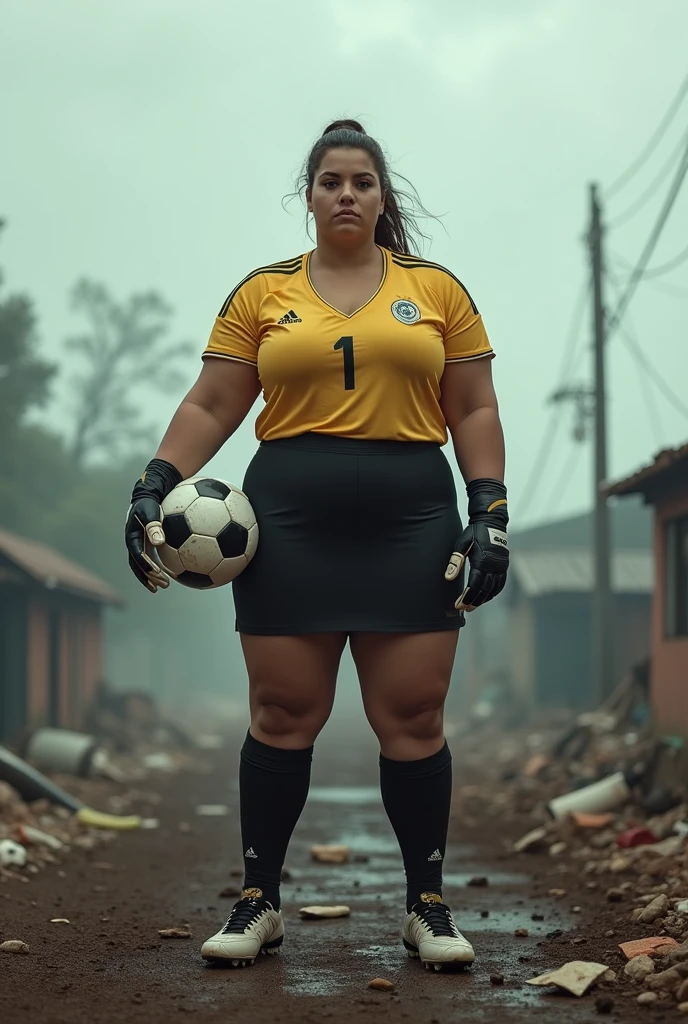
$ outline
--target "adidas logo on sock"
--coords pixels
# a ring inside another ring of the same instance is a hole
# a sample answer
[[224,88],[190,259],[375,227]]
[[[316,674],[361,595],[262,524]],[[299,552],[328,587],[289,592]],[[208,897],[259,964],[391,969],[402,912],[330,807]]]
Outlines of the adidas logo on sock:
[[301,323],[302,321],[292,309],[285,314],[278,320],[278,324],[283,325],[290,324]]
[[428,861],[442,861],[443,859],[442,855],[438,848],[428,857]]
[[248,847],[250,848],[245,852],[244,857],[248,858],[257,859],[257,855],[254,851],[252,847]]

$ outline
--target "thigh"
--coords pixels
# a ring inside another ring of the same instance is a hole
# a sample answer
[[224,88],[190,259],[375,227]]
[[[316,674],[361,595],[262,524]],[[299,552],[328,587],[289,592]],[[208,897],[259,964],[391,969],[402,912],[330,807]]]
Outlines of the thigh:
[[341,632],[288,636],[240,635],[249,681],[249,698],[252,734],[258,739],[284,746],[306,746],[312,742],[329,717],[334,700],[337,675],[342,652],[346,642],[346,635]]
[[376,633],[359,633],[351,636],[350,643],[359,678],[363,701],[367,716],[374,728],[395,719],[402,720],[442,709],[448,690],[458,642],[458,630],[446,631],[400,634]]

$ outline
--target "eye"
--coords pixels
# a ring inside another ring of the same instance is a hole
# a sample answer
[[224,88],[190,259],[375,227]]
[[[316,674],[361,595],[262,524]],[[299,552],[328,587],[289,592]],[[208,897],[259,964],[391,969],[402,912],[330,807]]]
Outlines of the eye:
[[363,186],[365,191],[366,190],[372,187],[372,183],[369,181],[364,179],[359,182],[359,188]]
[[326,181],[323,183],[323,187],[328,190],[330,186],[336,186],[337,182],[333,179]]

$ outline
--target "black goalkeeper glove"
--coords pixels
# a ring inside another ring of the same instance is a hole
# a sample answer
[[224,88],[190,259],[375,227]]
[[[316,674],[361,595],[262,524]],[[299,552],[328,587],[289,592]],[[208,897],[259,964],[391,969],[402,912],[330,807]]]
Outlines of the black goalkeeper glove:
[[484,478],[471,481],[467,486],[469,523],[457,541],[444,577],[451,581],[458,577],[467,557],[471,563],[466,587],[456,603],[456,608],[463,611],[471,611],[497,596],[505,586],[509,560],[507,533],[508,516],[505,484],[495,479]]
[[125,541],[129,556],[129,565],[137,579],[152,593],[169,586],[169,578],[153,558],[153,549],[166,543],[162,523],[161,503],[182,479],[181,473],[171,464],[161,459],[153,459],[134,487],[125,525]]

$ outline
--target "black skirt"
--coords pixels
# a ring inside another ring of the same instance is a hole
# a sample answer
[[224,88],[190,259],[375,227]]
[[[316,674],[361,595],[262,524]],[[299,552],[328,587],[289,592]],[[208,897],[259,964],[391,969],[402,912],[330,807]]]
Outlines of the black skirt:
[[255,511],[259,527],[259,543],[253,561],[233,583],[237,630],[250,635],[292,635],[335,631],[349,633],[364,631],[406,633],[459,629],[465,617],[453,607],[464,586],[463,578],[448,583],[443,576],[461,526],[453,474],[440,446],[436,443],[356,440],[311,433],[261,443],[247,470],[243,487]]

